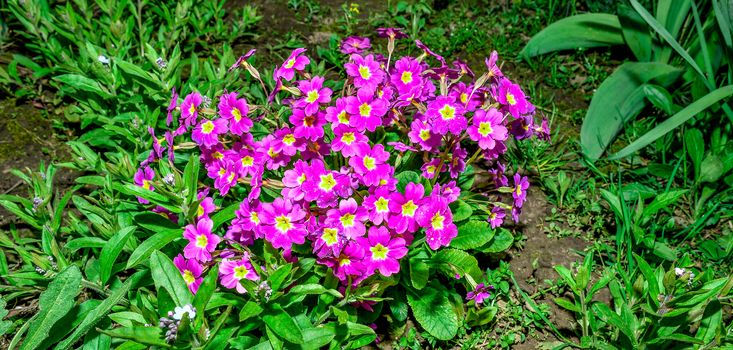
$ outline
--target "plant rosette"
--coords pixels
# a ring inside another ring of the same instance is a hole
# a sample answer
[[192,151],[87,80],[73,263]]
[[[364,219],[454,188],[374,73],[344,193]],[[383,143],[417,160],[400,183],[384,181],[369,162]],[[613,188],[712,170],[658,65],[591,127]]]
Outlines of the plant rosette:
[[[208,274],[217,273],[221,290],[240,300],[242,311],[261,323],[260,334],[248,327],[239,333],[260,335],[272,343],[304,341],[304,332],[293,335],[273,324],[282,314],[293,316],[299,328],[324,327],[330,324],[372,324],[386,303],[395,322],[405,322],[408,304],[420,325],[437,339],[451,339],[465,323],[465,299],[478,325],[487,323],[476,310],[492,307],[491,290],[474,256],[500,252],[511,247],[513,236],[501,227],[509,217],[518,222],[530,183],[517,172],[506,175],[507,148],[531,137],[549,140],[548,122],[535,123],[535,109],[524,92],[500,71],[496,51],[485,61],[487,72],[477,77],[461,60],[450,64],[417,40],[420,56],[394,57],[395,40],[405,38],[400,30],[389,28],[377,32],[388,41],[388,57],[372,51],[357,38],[349,38],[347,45],[349,56],[341,77],[311,76],[307,71],[311,61],[304,49],[297,49],[272,73],[274,84],[267,84],[249,60],[254,50],[239,59],[229,71],[256,80],[270,95],[255,97],[248,91],[225,91],[211,98],[194,91],[181,100],[174,92],[168,108],[167,132],[158,138],[152,128],[153,149],[134,177],[140,203],[183,226],[183,246],[174,262],[191,293],[198,294]],[[352,345],[374,340],[375,335],[360,339],[361,329],[347,335]],[[468,295],[467,299],[456,294],[463,289]],[[199,180],[199,168],[208,176]],[[341,339],[337,330],[330,339]]]

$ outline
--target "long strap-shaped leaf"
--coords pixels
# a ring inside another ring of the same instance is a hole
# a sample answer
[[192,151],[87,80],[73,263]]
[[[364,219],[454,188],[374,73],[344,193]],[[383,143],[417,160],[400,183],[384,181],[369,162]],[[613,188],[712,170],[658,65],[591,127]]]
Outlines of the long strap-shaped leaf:
[[647,133],[617,153],[609,157],[610,160],[619,159],[628,156],[646,146],[662,136],[676,128],[699,113],[713,105],[721,100],[733,95],[733,84],[720,88],[708,94],[694,102],[676,114],[669,118]]
[[633,7],[639,14],[649,25],[653,29],[679,54],[684,58],[687,62],[700,76],[710,90],[715,89],[710,83],[700,67],[690,55],[676,40],[667,30],[664,26],[660,23],[636,0],[630,0]]

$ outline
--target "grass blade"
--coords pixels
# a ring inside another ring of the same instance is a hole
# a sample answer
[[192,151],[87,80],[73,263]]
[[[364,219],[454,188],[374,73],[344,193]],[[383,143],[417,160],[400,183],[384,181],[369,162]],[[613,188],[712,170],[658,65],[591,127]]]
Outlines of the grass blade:
[[701,112],[723,99],[733,95],[733,84],[720,88],[706,95],[688,106],[676,114],[669,118],[647,133],[617,153],[608,158],[612,160],[623,158],[632,154],[653,142],[660,137],[673,130]]

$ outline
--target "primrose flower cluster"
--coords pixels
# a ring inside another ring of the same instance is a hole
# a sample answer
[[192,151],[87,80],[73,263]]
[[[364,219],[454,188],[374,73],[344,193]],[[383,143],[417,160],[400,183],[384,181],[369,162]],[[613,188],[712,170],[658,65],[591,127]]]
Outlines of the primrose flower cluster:
[[[547,140],[550,136],[546,120],[537,125],[534,120],[535,109],[519,86],[508,79],[499,68],[496,51],[485,61],[487,72],[477,77],[464,61],[450,63],[417,40],[420,56],[393,57],[396,40],[407,37],[397,28],[378,29],[378,35],[387,39],[388,57],[370,51],[370,40],[351,36],[342,45],[343,52],[350,55],[344,69],[343,85],[306,72],[311,60],[304,49],[296,49],[273,73],[274,84],[267,101],[255,102],[236,90],[210,98],[193,91],[179,105],[175,89],[169,106],[167,124],[173,128],[160,139],[150,130],[154,140],[152,151],[135,176],[136,185],[155,191],[156,175],[151,165],[159,161],[174,162],[174,151],[194,142],[217,196],[242,202],[223,236],[216,234],[210,217],[217,209],[208,188],[200,191],[197,215],[182,233],[188,244],[174,262],[194,294],[201,282],[203,270],[214,261],[219,261],[220,283],[242,293],[241,279],[258,280],[254,257],[238,248],[263,240],[283,251],[286,259],[298,259],[293,246],[304,247],[345,284],[356,285],[375,273],[386,277],[401,271],[399,262],[411,247],[425,243],[434,250],[449,246],[457,231],[450,204],[465,196],[478,199],[492,227],[501,226],[508,214],[517,222],[529,185],[528,179],[515,172],[510,183],[501,160],[510,138],[521,140],[534,136]],[[456,181],[471,163],[489,178],[485,188],[464,194]],[[253,49],[229,70],[244,69],[265,88],[258,71],[247,62]],[[422,175],[420,180],[400,184],[400,173],[409,169]],[[251,133],[256,122],[271,129],[269,134],[256,138]],[[172,218],[172,214],[157,206],[151,209]]]

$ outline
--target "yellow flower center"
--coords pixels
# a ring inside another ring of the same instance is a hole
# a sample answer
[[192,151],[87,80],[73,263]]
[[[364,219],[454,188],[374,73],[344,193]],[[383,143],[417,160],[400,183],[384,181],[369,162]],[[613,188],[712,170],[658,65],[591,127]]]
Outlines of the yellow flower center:
[[355,140],[355,136],[353,132],[345,132],[341,137],[341,141],[346,144],[349,145],[351,145]]
[[372,107],[367,103],[363,103],[363,104],[359,106],[359,112],[362,117],[369,117],[371,113]]
[[217,159],[215,160],[220,160],[224,158],[224,156],[221,152],[217,151],[212,154],[212,158]]
[[289,59],[286,63],[285,68],[289,69],[293,67],[296,62],[297,61],[293,58],[291,59]]
[[142,187],[145,189],[150,190],[151,188],[151,182],[148,180],[143,180],[142,183]]
[[239,266],[237,266],[234,270],[234,277],[237,279],[244,279],[249,272],[249,271],[245,266],[241,265]]
[[202,131],[204,134],[208,134],[212,133],[215,127],[214,123],[213,122],[209,120],[202,124]]
[[405,216],[409,217],[413,217],[418,207],[412,200],[409,200],[409,201],[403,204],[402,207],[402,215]]
[[449,104],[445,104],[439,111],[440,114],[443,120],[451,120],[455,118],[455,108]]
[[428,167],[427,165],[426,172],[429,174],[434,174],[436,172],[437,168],[437,167],[433,165],[429,165]]
[[288,134],[283,137],[282,142],[288,145],[292,145],[296,140],[294,136],[294,134]]
[[487,122],[481,122],[479,126],[478,130],[481,135],[485,137],[493,132],[493,127],[492,129],[491,123]]
[[287,232],[291,229],[292,229],[293,225],[290,220],[290,218],[284,215],[281,215],[275,218],[276,225],[275,223],[275,228],[283,234]]
[[325,228],[321,237],[321,238],[326,244],[326,245],[330,246],[338,242],[338,230],[334,228]]
[[374,170],[376,167],[376,165],[375,158],[369,156],[365,156],[363,159],[363,164],[366,169],[370,170]]
[[206,235],[202,234],[196,237],[196,247],[203,249],[204,249],[207,247],[208,243],[208,239]]
[[431,225],[434,230],[439,230],[443,229],[444,225],[445,217],[438,212],[436,212],[434,216],[431,219]]
[[186,284],[189,285],[193,284],[195,282],[195,278],[193,274],[190,270],[184,270],[183,274],[183,278]]
[[372,259],[375,260],[385,260],[389,252],[389,248],[386,247],[381,244],[378,243],[378,244],[370,248],[370,250],[372,254]]
[[205,212],[204,207],[200,204],[199,204],[197,212],[197,216],[199,217],[203,216]]
[[219,177],[220,176],[225,174],[226,172],[226,168],[220,168],[218,172]]
[[522,195],[522,190],[521,186],[517,185],[515,189],[515,193],[518,195]]
[[408,84],[413,81],[413,77],[412,72],[408,71],[406,71],[401,74],[401,78],[400,78],[403,84]]
[[431,138],[431,133],[429,129],[422,129],[419,134],[420,139],[424,140],[422,141],[426,141]]
[[259,224],[260,222],[260,218],[259,220],[258,213],[253,211],[251,212],[250,213],[250,221],[254,222],[252,223]]
[[304,126],[310,127],[314,125],[315,120],[315,116],[306,116],[303,121]]
[[372,74],[368,66],[360,65],[358,69],[360,75],[362,79],[368,80],[371,76]]
[[230,184],[233,181],[236,175],[236,173],[232,172],[231,172],[228,177],[227,180]]
[[341,266],[350,265],[351,261],[348,257],[344,255],[345,256],[341,256],[339,260],[339,266]]
[[345,213],[347,214],[342,215],[340,219],[340,223],[341,222],[343,227],[350,227],[354,226],[355,217],[354,215],[350,213]]
[[330,191],[336,186],[336,182],[333,176],[334,175],[330,173],[325,175],[321,175],[320,178],[319,188],[324,191]]
[[196,110],[196,106],[193,104],[192,103],[189,109],[189,114],[193,114]]
[[306,180],[306,174],[304,173],[300,175],[297,179],[297,180],[299,184],[303,184]]
[[467,101],[468,95],[464,92],[465,93],[461,93],[460,98],[460,100],[464,105]]
[[506,99],[508,104],[511,105],[515,105],[516,103],[516,99],[514,95],[512,93],[508,92],[506,94]]
[[312,103],[318,100],[320,96],[318,90],[314,90],[316,89],[309,91],[307,95],[306,102],[311,103]]
[[346,111],[343,111],[339,113],[337,117],[339,122],[343,124],[349,124],[350,118],[350,117]]
[[270,147],[267,153],[270,158],[277,158],[275,157],[279,156],[279,152],[276,152],[273,147]]
[[241,111],[237,108],[233,108],[231,113],[232,113],[233,116],[235,121],[238,122],[242,119],[242,115]]
[[389,211],[388,204],[389,204],[389,200],[383,197],[380,197],[376,202],[375,200],[375,205],[377,212],[383,212],[381,213],[387,212]]
[[254,159],[252,156],[247,155],[242,158],[241,163],[244,167],[249,167],[253,165]]

